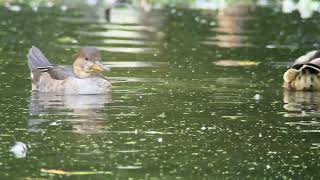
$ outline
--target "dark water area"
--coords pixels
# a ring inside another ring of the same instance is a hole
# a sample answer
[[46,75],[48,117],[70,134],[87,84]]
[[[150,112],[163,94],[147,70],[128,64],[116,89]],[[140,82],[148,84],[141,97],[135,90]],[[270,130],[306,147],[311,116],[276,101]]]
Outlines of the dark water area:
[[[320,48],[319,13],[303,20],[297,12],[286,14],[269,7],[235,4],[220,10],[194,10],[181,8],[165,8],[148,12],[132,7],[118,7],[111,10],[110,23],[101,16],[97,16],[94,9],[77,8],[64,11],[56,7],[43,7],[34,11],[29,7],[21,5],[21,10],[17,11],[0,6],[0,147],[0,179],[51,178],[84,179],[275,179],[318,179],[320,175],[320,118],[320,94],[315,92],[287,92],[282,89],[282,76],[288,65],[296,58],[308,51]],[[101,51],[104,63],[113,69],[107,74],[113,85],[112,92],[104,95],[85,95],[61,96],[53,94],[31,92],[31,83],[26,54],[32,45],[38,46],[51,61],[58,64],[72,64],[72,55],[81,46],[97,46]],[[60,174],[49,170],[61,170]],[[11,150],[17,141],[16,149]]]

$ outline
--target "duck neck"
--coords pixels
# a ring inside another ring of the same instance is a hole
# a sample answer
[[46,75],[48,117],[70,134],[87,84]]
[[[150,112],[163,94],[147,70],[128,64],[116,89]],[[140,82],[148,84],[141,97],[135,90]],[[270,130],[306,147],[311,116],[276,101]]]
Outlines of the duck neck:
[[75,62],[73,65],[73,73],[74,73],[76,77],[81,78],[87,78],[92,76],[91,73],[87,72],[83,67]]

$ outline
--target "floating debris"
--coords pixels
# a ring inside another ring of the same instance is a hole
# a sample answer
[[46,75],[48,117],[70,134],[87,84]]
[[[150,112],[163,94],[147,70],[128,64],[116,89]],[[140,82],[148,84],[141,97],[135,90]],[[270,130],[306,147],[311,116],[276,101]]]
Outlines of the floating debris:
[[259,94],[255,94],[254,98],[257,102],[258,101],[262,99],[262,96]]
[[158,138],[157,140],[159,143],[163,142],[163,139],[162,138]]
[[25,145],[23,142],[18,141],[14,143],[16,144],[15,145],[11,147],[9,151],[13,153],[13,155],[17,158],[22,158],[26,157],[27,149],[26,143]]
[[237,60],[220,60],[212,63],[216,64],[214,65],[223,66],[256,66],[261,63],[259,62],[247,60],[243,61]]

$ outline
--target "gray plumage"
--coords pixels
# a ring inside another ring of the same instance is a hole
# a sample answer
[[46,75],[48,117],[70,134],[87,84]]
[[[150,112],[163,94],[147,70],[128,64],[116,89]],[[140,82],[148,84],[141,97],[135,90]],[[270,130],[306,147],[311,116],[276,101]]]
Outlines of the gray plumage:
[[310,63],[315,65],[320,66],[320,51],[318,50],[313,50],[315,51],[311,51],[295,60],[295,61],[292,66],[293,67],[298,65],[302,65]]
[[49,61],[37,47],[33,46],[32,47],[29,51],[28,56],[27,54],[28,61],[28,65],[32,73],[33,73],[34,79],[38,79],[42,72],[48,72],[52,78],[58,80],[62,80],[67,78],[70,76],[74,76],[71,66],[70,68],[65,68],[58,65],[54,65],[49,62]]
[[36,71],[43,68],[48,68],[53,67],[53,66],[48,60],[42,53],[39,49],[34,46],[32,46],[32,47],[29,51],[28,56],[27,54],[28,60],[28,65],[31,71]]

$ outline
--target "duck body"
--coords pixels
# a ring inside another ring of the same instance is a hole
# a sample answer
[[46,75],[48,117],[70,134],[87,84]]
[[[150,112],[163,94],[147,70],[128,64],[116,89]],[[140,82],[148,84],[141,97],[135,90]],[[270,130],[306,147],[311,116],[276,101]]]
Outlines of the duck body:
[[[94,61],[90,62],[90,54],[87,54],[86,58],[87,60],[82,61],[76,59],[72,67],[66,67],[58,65],[52,65],[44,56],[38,48],[32,47],[29,51],[28,57],[28,61],[29,67],[31,71],[32,85],[32,91],[43,92],[47,93],[68,94],[102,94],[106,93],[110,91],[112,86],[108,79],[96,72],[98,71],[100,72],[104,70],[103,65],[99,64]],[[97,53],[97,51],[95,50],[92,52]],[[87,65],[89,68],[85,69]],[[83,58],[81,57],[75,57],[78,58]]]
[[111,90],[111,83],[107,80],[100,77],[92,77],[81,79],[74,76],[71,76],[63,80],[59,80],[55,79],[52,78],[49,73],[43,73],[40,77],[38,82],[36,83],[32,83],[32,91],[45,92],[52,92],[60,94],[102,94],[106,93]]
[[288,90],[303,91],[320,91],[320,51],[312,51],[298,58],[288,70],[284,73],[283,78],[284,80],[283,87]]

